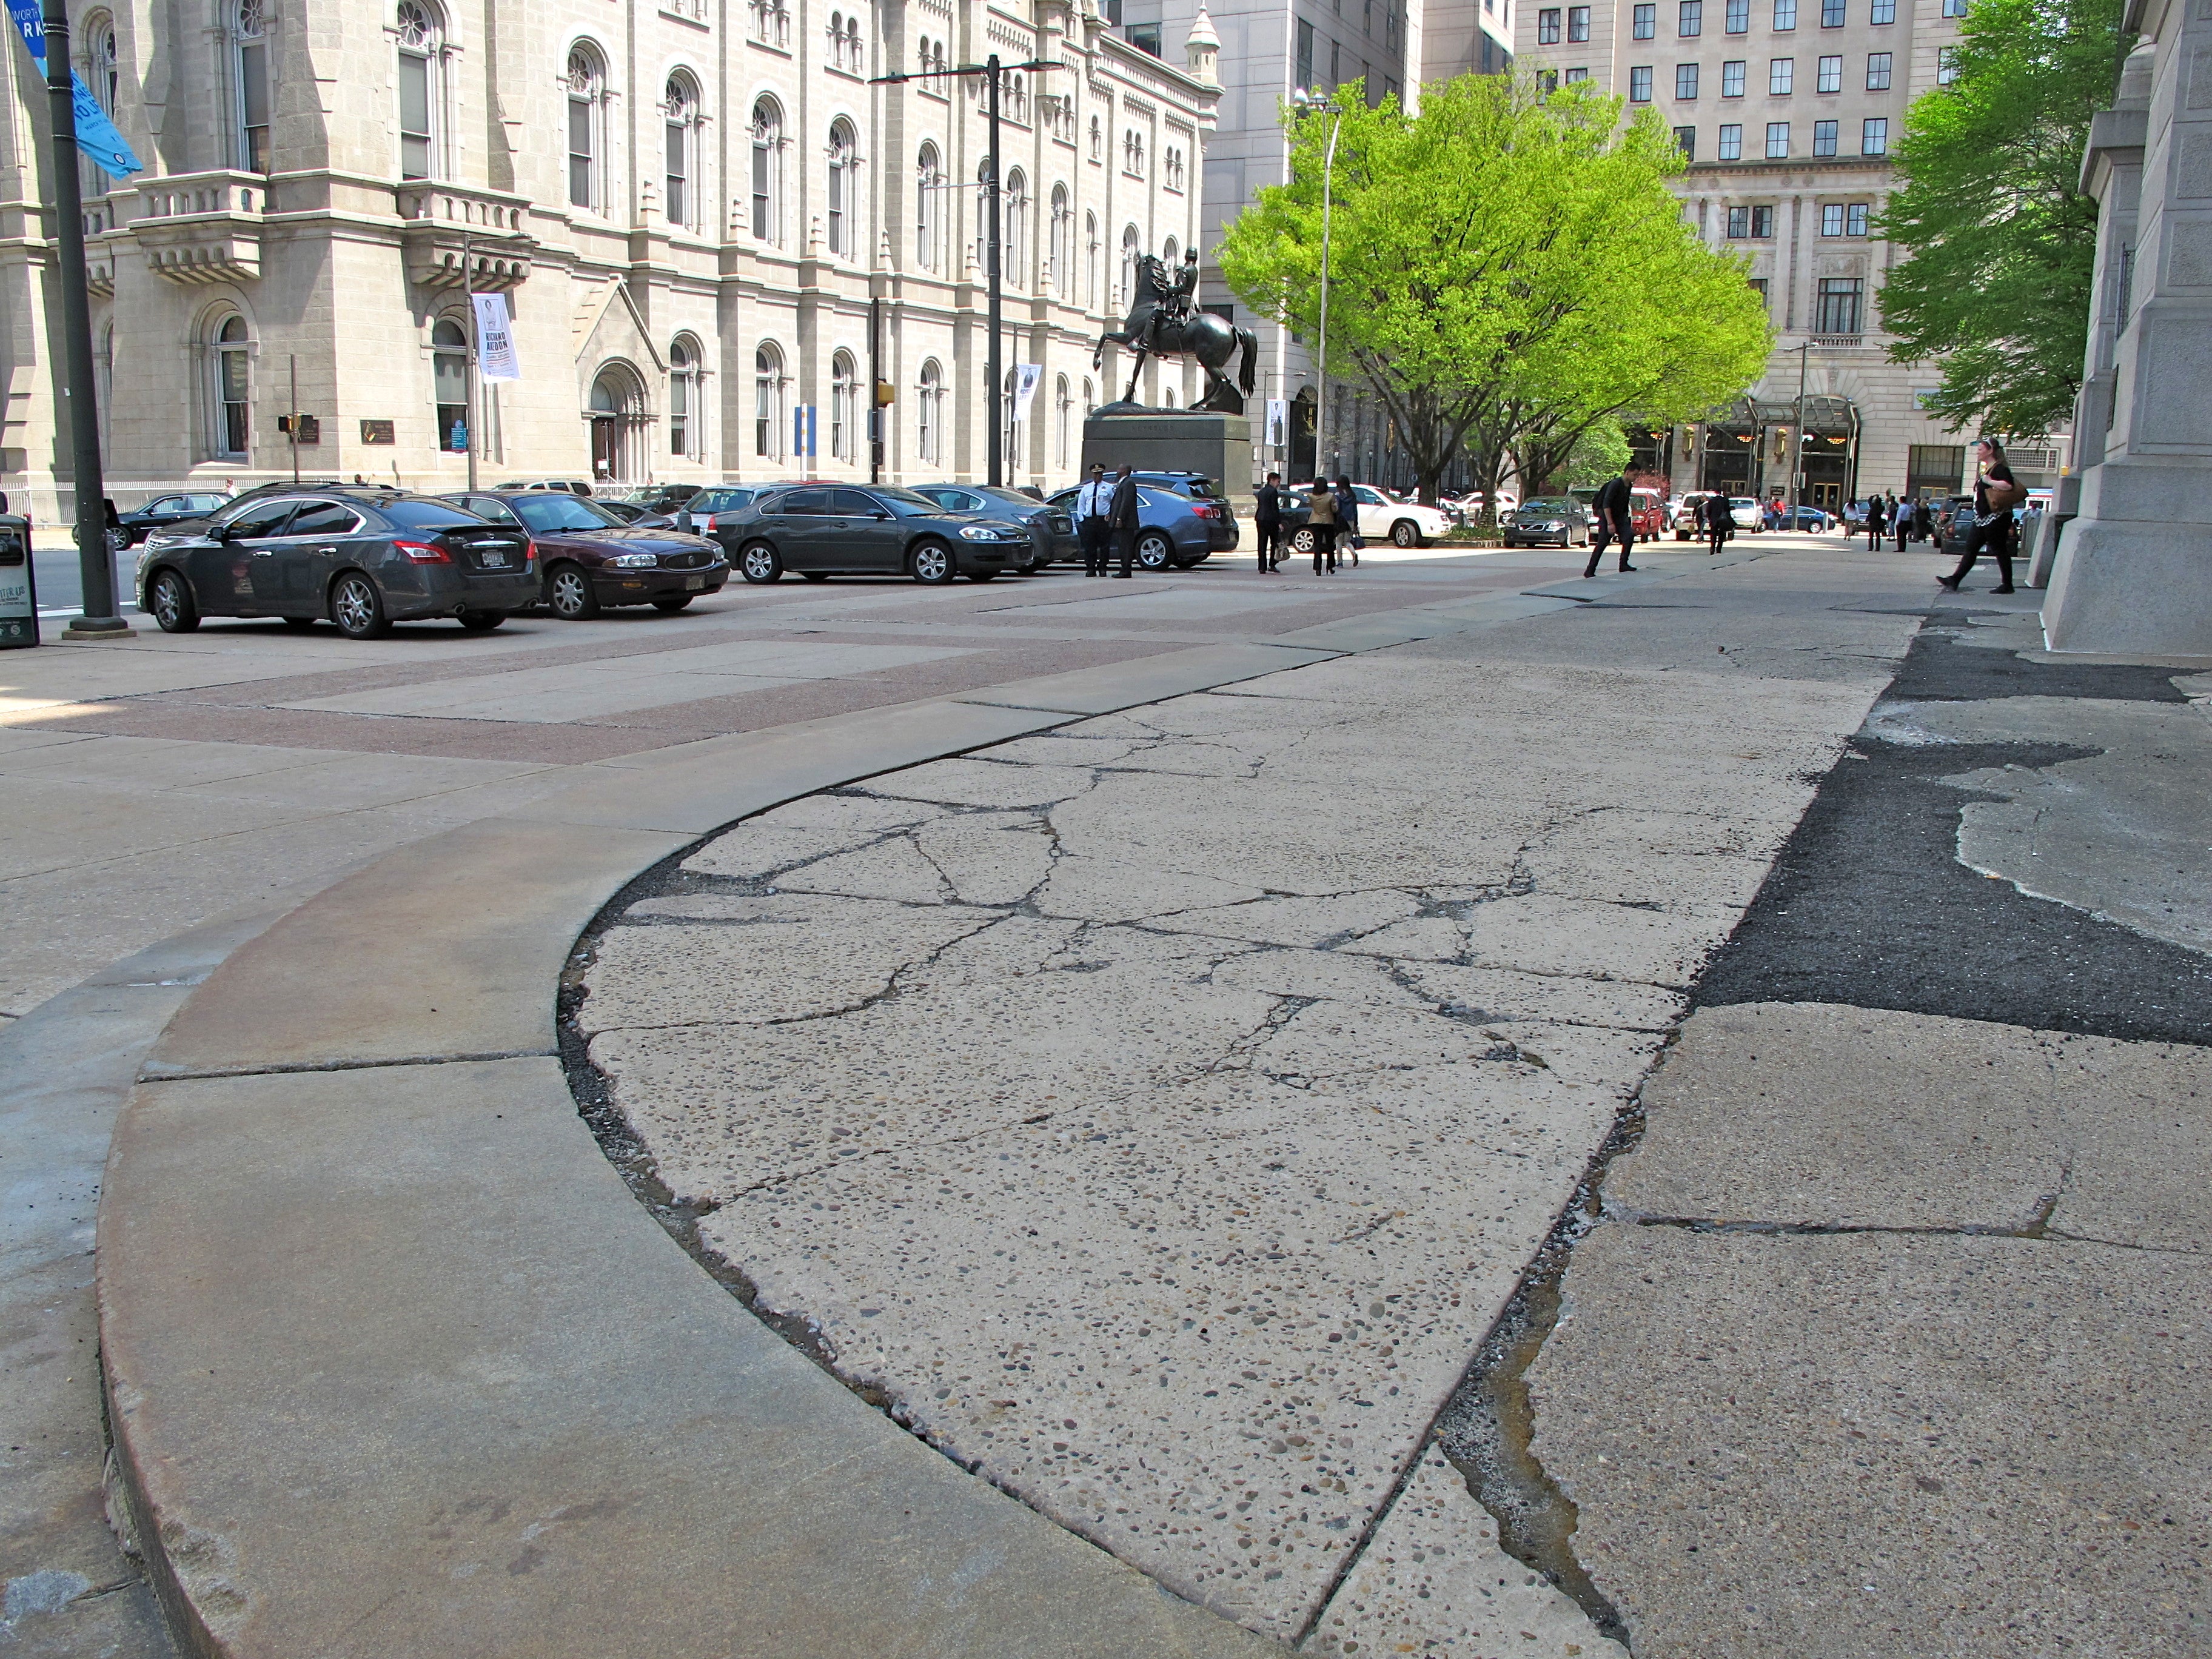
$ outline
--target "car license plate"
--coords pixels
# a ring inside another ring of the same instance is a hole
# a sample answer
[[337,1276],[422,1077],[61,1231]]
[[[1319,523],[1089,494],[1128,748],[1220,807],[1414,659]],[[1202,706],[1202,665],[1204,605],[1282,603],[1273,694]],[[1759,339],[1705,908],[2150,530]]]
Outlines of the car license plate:
[[507,568],[507,559],[505,552],[495,550],[483,550],[479,552],[480,567],[488,569],[504,569]]
[[695,592],[702,591],[705,586],[705,579],[703,575],[696,575],[687,578],[685,585],[686,590]]

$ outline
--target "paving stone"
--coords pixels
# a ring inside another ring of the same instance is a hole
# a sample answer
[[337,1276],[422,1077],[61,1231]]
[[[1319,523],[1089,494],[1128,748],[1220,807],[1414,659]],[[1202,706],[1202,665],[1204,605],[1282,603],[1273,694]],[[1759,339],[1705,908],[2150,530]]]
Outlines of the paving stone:
[[1006,808],[1048,806],[1089,792],[1097,781],[1090,771],[1075,768],[1018,765],[963,757],[917,766],[870,780],[863,792],[884,799],[914,799],[954,805]]
[[2057,1240],[1898,1233],[1757,1235],[1608,1224],[1582,1242],[1564,1284],[1568,1311],[1528,1373],[1537,1422],[1534,1453],[1577,1505],[1577,1555],[1626,1620],[1638,1659],[1865,1659],[1911,1653],[1974,1659],[2062,1651],[2160,1659],[2203,1653],[2212,1634],[2212,1462],[2201,1427],[2212,1359],[2212,1268],[2184,1255]]
[[1626,1650],[1598,1633],[1579,1605],[1498,1547],[1497,1523],[1470,1494],[1465,1477],[1433,1448],[1427,1449],[1357,1565],[1334,1596],[1301,1652],[1329,1656],[1439,1655],[1458,1659],[1500,1659],[1508,1655],[1539,1659],[1628,1659]]

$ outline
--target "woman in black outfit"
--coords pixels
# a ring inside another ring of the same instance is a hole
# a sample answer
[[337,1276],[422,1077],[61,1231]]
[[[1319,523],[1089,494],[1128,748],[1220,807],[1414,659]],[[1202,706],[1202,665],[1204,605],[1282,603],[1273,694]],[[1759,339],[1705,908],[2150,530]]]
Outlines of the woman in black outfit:
[[2014,522],[2011,510],[2026,498],[2027,490],[2016,482],[2007,463],[2001,445],[1995,438],[1984,436],[1977,442],[1978,473],[1973,490],[1974,507],[1971,524],[1961,526],[1954,514],[1952,540],[1961,550],[1961,560],[1949,576],[1939,578],[1939,586],[1955,593],[1981,552],[1990,553],[1998,565],[2001,583],[1991,592],[2002,594],[2014,592],[2012,572]]

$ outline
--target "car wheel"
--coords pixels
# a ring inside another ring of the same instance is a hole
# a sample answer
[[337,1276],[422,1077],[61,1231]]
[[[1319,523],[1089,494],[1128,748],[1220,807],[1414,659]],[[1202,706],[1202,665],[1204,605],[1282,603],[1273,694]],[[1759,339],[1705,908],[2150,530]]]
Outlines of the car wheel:
[[304,631],[313,628],[316,619],[309,617],[288,617],[282,619],[287,627],[295,630]]
[[556,617],[566,621],[589,619],[599,614],[600,608],[588,573],[581,566],[565,561],[553,566],[547,573],[545,582],[546,603]]
[[173,568],[158,571],[150,586],[149,596],[149,606],[161,629],[168,633],[185,633],[197,629],[201,620],[191,591],[183,576]]
[[910,568],[915,580],[927,585],[944,585],[951,583],[957,574],[954,559],[950,549],[941,543],[927,540],[917,545],[910,554]]
[[653,608],[666,613],[673,613],[681,611],[689,606],[696,596],[689,593],[661,597],[652,601]]
[[1422,544],[1423,539],[1416,525],[1411,520],[1399,520],[1393,525],[1389,538],[1394,545],[1401,549],[1415,548]]
[[1161,571],[1168,567],[1173,556],[1172,546],[1167,538],[1157,532],[1146,532],[1139,537],[1135,548],[1135,563],[1148,571]]
[[365,640],[377,637],[389,631],[390,626],[380,597],[372,580],[356,570],[339,576],[331,591],[330,604],[331,619],[349,639]]
[[780,580],[785,570],[779,554],[772,545],[765,542],[754,542],[744,546],[739,552],[738,564],[739,574],[748,583],[759,584],[773,583]]
[[1310,528],[1301,528],[1292,533],[1290,541],[1291,550],[1298,553],[1310,555],[1314,550],[1314,537]]
[[456,620],[465,630],[473,633],[486,633],[499,628],[507,619],[507,613],[500,611],[481,610],[465,610],[457,613]]

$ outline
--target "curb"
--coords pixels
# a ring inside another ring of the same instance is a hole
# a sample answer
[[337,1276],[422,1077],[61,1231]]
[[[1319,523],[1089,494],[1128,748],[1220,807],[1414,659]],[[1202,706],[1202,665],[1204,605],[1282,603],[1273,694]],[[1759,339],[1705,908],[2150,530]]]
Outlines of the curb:
[[556,991],[574,941],[639,872],[734,821],[806,794],[1103,714],[1384,647],[1573,608],[1556,594],[1514,593],[1361,617],[1257,643],[1205,647],[617,759],[559,796],[401,848],[330,886],[239,946],[186,1000],[155,1043],[114,1131],[99,1216],[98,1280],[103,1372],[119,1474],[151,1577],[185,1650],[212,1657],[501,1653],[594,1659],[616,1652],[1066,1659],[1258,1656],[1282,1650],[1158,1585],[927,1449],[801,1357],[687,1257],[630,1194],[580,1118],[557,1059]]

